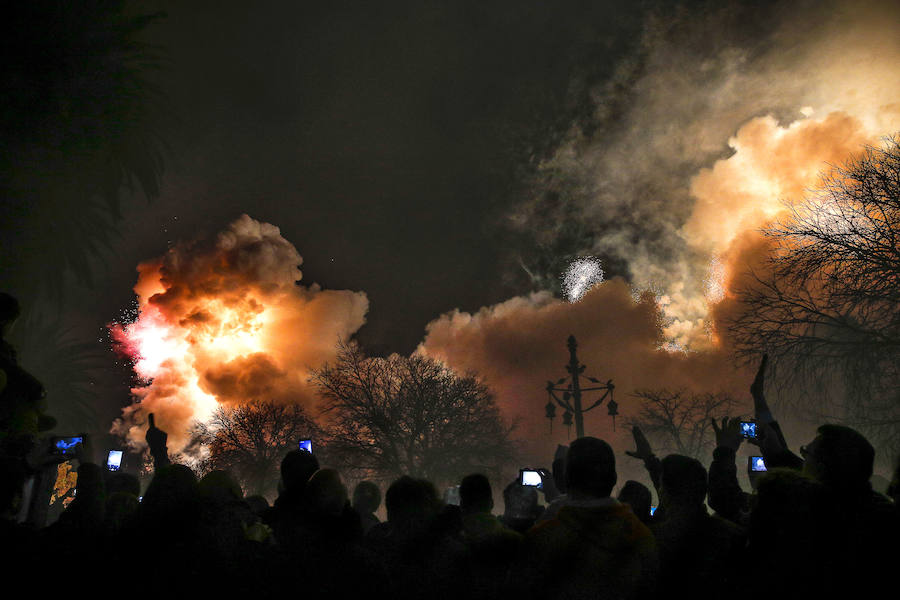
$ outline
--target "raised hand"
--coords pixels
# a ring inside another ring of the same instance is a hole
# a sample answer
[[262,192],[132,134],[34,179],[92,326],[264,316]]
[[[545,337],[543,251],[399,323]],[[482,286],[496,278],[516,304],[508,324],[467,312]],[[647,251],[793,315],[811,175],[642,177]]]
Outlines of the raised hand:
[[150,449],[151,454],[154,460],[154,464],[157,469],[165,465],[170,464],[167,451],[167,433],[156,427],[153,413],[149,413],[149,426],[146,435],[146,441]]
[[710,419],[715,434],[717,447],[727,447],[732,449],[736,452],[744,439],[740,431],[740,418],[735,418],[723,417],[721,421],[721,428],[716,422],[715,418]]
[[646,461],[654,457],[652,449],[646,437],[638,426],[633,426],[632,432],[636,447],[636,451],[626,451],[626,455]]
[[754,399],[760,398],[764,399],[765,374],[766,366],[767,368],[768,356],[766,352],[763,356],[758,370],[754,380],[750,387],[750,392]]
[[768,361],[768,355],[764,353],[761,362],[758,371],[754,380],[750,387],[750,391],[754,401],[754,409],[755,417],[758,423],[763,424],[768,423],[774,420],[766,400],[764,391],[765,385],[765,373]]

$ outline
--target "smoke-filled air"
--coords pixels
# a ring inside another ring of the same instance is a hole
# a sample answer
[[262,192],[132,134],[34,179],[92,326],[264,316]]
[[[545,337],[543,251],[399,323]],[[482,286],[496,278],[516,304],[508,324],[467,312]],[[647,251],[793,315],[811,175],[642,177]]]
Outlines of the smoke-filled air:
[[[725,390],[748,403],[745,373],[736,370],[725,330],[714,316],[732,314],[735,282],[769,252],[770,244],[759,232],[820,184],[820,176],[900,129],[900,39],[898,5],[880,2],[843,2],[806,10],[768,9],[767,36],[748,40],[735,33],[744,27],[727,7],[684,19],[649,21],[645,29],[641,57],[620,64],[617,80],[596,91],[595,121],[609,125],[596,134],[574,122],[567,140],[542,164],[531,195],[508,216],[511,225],[541,241],[564,238],[574,213],[590,233],[590,244],[570,248],[572,255],[593,255],[625,267],[573,305],[543,292],[512,299],[471,314],[454,310],[430,323],[421,350],[463,369],[487,364],[509,414],[519,418],[531,440],[547,433],[547,422],[538,420],[542,383],[560,370],[565,353],[563,332],[576,334],[583,343],[582,358],[599,378],[616,377],[621,391],[662,385]],[[640,301],[654,297],[661,314]]]
[[134,403],[125,408],[113,431],[126,437],[135,448],[143,446],[148,413],[155,413],[157,425],[169,432],[170,450],[180,453],[190,441],[189,432],[196,422],[206,422],[218,406],[260,400],[313,406],[314,396],[307,384],[310,371],[334,356],[338,342],[349,338],[364,324],[369,302],[364,293],[300,285],[302,257],[291,243],[283,238],[278,228],[243,215],[212,239],[179,244],[160,257],[138,265],[138,313],[134,322],[112,324],[112,335],[119,348],[131,358],[140,383],[132,389]]

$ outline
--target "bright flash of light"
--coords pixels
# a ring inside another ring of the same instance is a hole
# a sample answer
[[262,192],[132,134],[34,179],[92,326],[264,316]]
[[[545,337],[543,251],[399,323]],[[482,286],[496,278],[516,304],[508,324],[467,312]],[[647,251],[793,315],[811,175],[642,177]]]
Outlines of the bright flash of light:
[[595,285],[604,281],[604,273],[600,260],[594,257],[579,257],[572,261],[563,276],[562,287],[569,301],[573,303],[578,301]]
[[169,453],[183,453],[182,461],[192,463],[202,459],[203,449],[191,443],[191,429],[198,424],[208,424],[216,408],[261,400],[288,403],[313,403],[316,397],[308,384],[310,371],[335,355],[335,340],[350,338],[364,322],[368,301],[363,293],[342,290],[322,290],[319,285],[299,286],[301,256],[275,225],[261,223],[244,214],[212,239],[173,246],[164,256],[138,265],[137,308],[109,326],[116,348],[131,361],[137,381],[132,390],[133,402],[113,425],[113,432],[127,439],[134,449],[143,449],[148,412],[155,414],[157,426],[167,432]]

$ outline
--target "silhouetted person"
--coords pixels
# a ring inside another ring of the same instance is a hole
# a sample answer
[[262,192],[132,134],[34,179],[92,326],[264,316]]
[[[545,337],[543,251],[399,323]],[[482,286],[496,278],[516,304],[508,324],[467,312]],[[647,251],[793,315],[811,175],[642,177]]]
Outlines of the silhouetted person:
[[505,510],[501,520],[506,527],[523,534],[531,528],[544,510],[538,503],[538,494],[534,487],[521,485],[518,478],[506,486],[503,493]]
[[831,514],[826,491],[821,484],[792,469],[774,469],[760,478],[753,508],[749,521],[749,539],[746,564],[751,564],[765,577],[767,589],[776,597],[793,598],[806,597],[813,598],[832,597],[834,581],[841,578],[839,572],[848,567],[835,557],[835,526],[842,515]]
[[403,476],[393,482],[385,494],[385,502],[388,520],[371,528],[367,536],[367,542],[374,551],[384,559],[391,581],[391,593],[401,598],[443,597],[453,597],[459,583],[458,568],[464,549],[461,543],[448,534],[446,516],[441,514],[441,503],[433,484],[426,480]]
[[645,485],[633,480],[628,480],[624,485],[620,491],[617,498],[619,502],[629,505],[634,513],[645,525],[649,525],[651,518],[651,514],[652,496],[650,490]]
[[360,481],[354,489],[352,506],[359,516],[364,533],[366,533],[374,526],[381,522],[375,514],[381,503],[381,491],[375,483],[368,481]]
[[292,546],[300,542],[295,538],[304,526],[303,522],[305,518],[304,494],[308,480],[319,468],[319,463],[314,454],[298,449],[290,452],[283,458],[280,469],[281,473],[280,493],[273,506],[265,515],[264,520],[273,530],[276,540],[284,546]]
[[800,450],[804,458],[803,472],[823,485],[833,514],[838,515],[830,525],[835,552],[842,557],[842,571],[849,576],[838,585],[848,593],[855,593],[864,590],[873,593],[882,585],[888,585],[897,543],[900,527],[895,508],[886,497],[873,491],[869,482],[873,470],[875,451],[866,438],[856,431],[846,426],[827,424],[819,427],[815,439]]
[[493,503],[492,489],[488,478],[481,474],[472,474],[463,478],[460,485],[460,509],[462,517],[462,538],[470,554],[462,574],[469,582],[465,593],[471,598],[492,598],[502,596],[502,588],[507,578],[509,569],[518,558],[523,541],[522,535],[507,528],[498,518],[491,514]]
[[21,458],[11,456],[0,455],[0,541],[0,547],[5,550],[0,569],[8,574],[7,585],[11,585],[14,579],[27,582],[29,577],[36,574],[39,556],[38,534],[29,527],[17,523],[16,518],[22,508],[23,496],[23,488],[26,482],[27,470]]
[[617,479],[614,453],[607,443],[597,438],[587,437],[575,440],[569,448],[566,459],[566,477],[567,497],[553,518],[537,525],[528,532],[525,553],[527,559],[518,578],[526,585],[521,591],[537,598],[622,598],[647,597],[652,593],[656,578],[657,562],[655,542],[649,530],[628,507],[609,497]]
[[135,475],[121,471],[108,473],[106,477],[106,490],[108,496],[120,492],[124,492],[135,496],[136,498],[140,496],[140,481]]
[[33,376],[19,366],[16,352],[5,338],[20,313],[19,303],[13,296],[0,292],[0,453],[12,456],[25,457],[33,448],[38,433],[52,429],[56,423],[55,419],[43,413],[46,409],[45,391],[42,384]]
[[727,596],[729,591],[740,591],[738,576],[747,574],[741,570],[740,558],[745,539],[743,531],[736,525],[721,518],[708,515],[704,502],[707,494],[707,472],[700,462],[692,458],[679,455],[669,455],[662,460],[660,503],[665,509],[665,517],[654,521],[651,528],[656,538],[660,561],[659,590],[676,590],[688,597],[707,597],[719,594]]
[[148,414],[148,421],[149,425],[146,434],[146,441],[149,447],[154,463],[154,468],[157,470],[164,466],[171,464],[168,454],[167,447],[167,433],[156,427],[155,422],[154,413]]
[[737,452],[744,438],[741,434],[739,418],[723,417],[720,426],[714,418],[710,420],[715,433],[716,443],[708,474],[708,504],[721,517],[741,526],[747,526],[750,508],[750,495],[742,490],[738,480],[736,460]]

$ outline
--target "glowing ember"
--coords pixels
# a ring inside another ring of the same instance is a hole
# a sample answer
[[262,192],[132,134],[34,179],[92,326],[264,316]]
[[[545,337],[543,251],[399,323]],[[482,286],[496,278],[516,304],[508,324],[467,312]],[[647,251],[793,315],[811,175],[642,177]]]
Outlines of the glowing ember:
[[569,302],[577,302],[595,285],[602,282],[604,278],[604,273],[599,259],[592,257],[581,257],[572,261],[563,277],[563,290],[568,298]]

